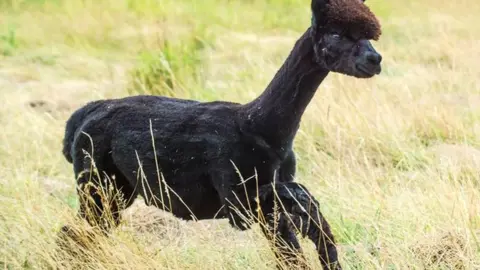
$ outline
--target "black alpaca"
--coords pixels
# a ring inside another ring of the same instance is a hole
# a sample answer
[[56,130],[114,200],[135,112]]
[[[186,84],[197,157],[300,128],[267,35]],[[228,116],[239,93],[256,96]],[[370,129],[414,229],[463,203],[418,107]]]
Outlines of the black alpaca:
[[[313,0],[311,6],[313,14],[312,24],[297,42],[283,65],[261,96],[245,105],[223,101],[202,102],[155,96],[139,96],[91,102],[75,112],[67,122],[63,152],[67,160],[73,164],[80,200],[79,214],[93,224],[100,224],[107,206],[114,214],[115,226],[120,222],[119,210],[128,207],[139,193],[147,203],[169,211],[176,217],[188,220],[199,219],[228,218],[233,227],[244,230],[248,229],[251,223],[242,222],[244,216],[254,223],[258,206],[266,220],[263,230],[266,236],[276,240],[275,255],[286,263],[295,264],[299,258],[288,250],[301,252],[294,227],[304,236],[309,237],[316,245],[323,269],[331,268],[340,269],[334,239],[328,224],[319,211],[319,204],[302,185],[294,182],[296,162],[292,146],[303,113],[319,85],[331,71],[361,78],[368,78],[380,73],[381,57],[372,46],[369,40],[379,38],[381,25],[361,0]],[[122,208],[115,202],[105,204],[100,195],[102,189],[92,176],[93,160],[99,174],[109,176],[103,190],[112,186],[123,195],[125,203]],[[281,205],[279,213],[274,214],[274,204]],[[93,220],[86,215],[87,210],[93,213]]]

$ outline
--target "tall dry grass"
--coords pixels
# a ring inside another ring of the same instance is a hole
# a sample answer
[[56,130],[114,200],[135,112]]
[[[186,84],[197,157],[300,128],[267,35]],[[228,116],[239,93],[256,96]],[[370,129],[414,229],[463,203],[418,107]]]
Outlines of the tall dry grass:
[[[309,24],[308,1],[292,0],[219,1],[125,0],[82,1],[78,0],[11,0],[0,2],[0,124],[0,264],[4,269],[45,268],[79,269],[272,269],[274,258],[258,228],[245,232],[234,231],[225,221],[184,222],[138,202],[124,213],[124,221],[110,238],[98,238],[94,252],[87,249],[83,260],[58,251],[56,236],[62,225],[71,224],[88,232],[89,227],[73,219],[78,206],[72,168],[61,156],[61,142],[65,121],[73,110],[93,99],[118,97],[151,91],[155,93],[202,100],[226,100],[245,102],[260,94],[282,63],[296,40]],[[346,269],[480,269],[479,243],[480,217],[479,181],[480,143],[480,52],[479,3],[473,0],[447,1],[392,1],[368,0],[368,5],[380,16],[384,35],[374,45],[384,56],[384,72],[371,80],[360,80],[335,74],[329,76],[308,108],[295,143],[298,159],[298,181],[306,185],[319,201],[338,241],[341,261]],[[310,243],[303,241],[312,266],[318,266]]]

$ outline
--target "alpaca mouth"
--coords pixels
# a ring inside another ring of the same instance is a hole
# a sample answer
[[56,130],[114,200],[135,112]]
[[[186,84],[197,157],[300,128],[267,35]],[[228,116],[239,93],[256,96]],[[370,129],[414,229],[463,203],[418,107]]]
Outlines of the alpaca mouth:
[[376,66],[372,68],[365,65],[359,64],[357,64],[356,67],[357,70],[363,75],[371,77],[372,76],[380,74],[381,70],[380,66]]

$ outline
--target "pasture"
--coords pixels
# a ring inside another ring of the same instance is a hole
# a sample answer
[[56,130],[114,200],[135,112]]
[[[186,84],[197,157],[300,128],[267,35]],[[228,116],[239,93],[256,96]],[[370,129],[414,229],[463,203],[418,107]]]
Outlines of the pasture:
[[[154,94],[205,101],[224,100],[245,103],[257,97],[268,84],[310,22],[309,1],[303,0],[100,0],[2,0],[0,5],[0,197],[0,268],[8,269],[273,269],[275,259],[258,227],[242,232],[231,228],[226,220],[184,222],[145,204],[140,199],[123,214],[124,220],[109,238],[99,236],[94,248],[71,247],[85,256],[76,256],[58,249],[56,238],[61,226],[68,224],[89,232],[89,225],[75,221],[78,204],[72,167],[61,154],[65,121],[75,109],[92,100],[142,94]],[[473,0],[445,1],[421,0],[366,0],[367,4],[380,19],[383,35],[373,45],[383,55],[382,74],[371,79],[361,80],[332,73],[322,84],[306,111],[294,145],[297,156],[297,181],[305,185],[316,198],[336,237],[341,265],[347,269],[480,269],[480,64],[480,2]],[[313,268],[318,269],[319,263],[310,242],[301,241]]]

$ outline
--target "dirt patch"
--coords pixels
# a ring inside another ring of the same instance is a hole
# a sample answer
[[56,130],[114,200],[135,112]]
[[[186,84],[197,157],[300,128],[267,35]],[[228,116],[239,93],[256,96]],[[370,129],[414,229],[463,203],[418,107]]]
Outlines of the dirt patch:
[[183,222],[182,222],[169,214],[153,206],[146,206],[142,199],[137,199],[133,205],[124,211],[123,215],[122,215],[128,224],[132,228],[138,232],[143,233],[149,233],[162,234],[168,230],[179,230]]
[[79,102],[74,101],[60,100],[54,100],[50,101],[44,100],[32,100],[27,102],[26,101],[26,106],[31,109],[40,114],[48,114],[54,116],[62,115],[64,114],[71,113],[84,104]]
[[422,262],[423,266],[427,269],[438,269],[446,266],[449,269],[466,269],[466,263],[465,259],[468,258],[467,254],[467,240],[465,236],[456,232],[446,231],[448,232],[436,233],[425,236],[422,240],[418,242],[412,247],[412,251],[415,257]]

